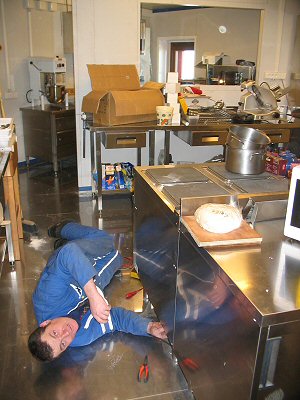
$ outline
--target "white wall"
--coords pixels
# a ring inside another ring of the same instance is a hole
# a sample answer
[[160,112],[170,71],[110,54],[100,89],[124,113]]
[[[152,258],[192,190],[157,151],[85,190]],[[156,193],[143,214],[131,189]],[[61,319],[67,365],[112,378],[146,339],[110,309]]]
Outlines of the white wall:
[[[86,67],[87,63],[133,63],[139,67],[139,36],[140,0],[73,0],[74,29],[76,38],[74,45],[75,69],[76,101],[78,153],[79,166],[78,173],[80,187],[90,186],[89,162],[81,159],[82,147],[82,127],[80,119],[82,96],[88,93],[90,89],[90,83]],[[193,5],[262,9],[264,13],[261,28],[261,50],[258,56],[258,76],[260,81],[265,80],[264,75],[265,71],[289,72],[295,33],[297,16],[300,12],[300,2],[296,0],[218,0],[204,0],[194,1],[190,0],[188,4]],[[222,151],[221,147],[213,147],[193,148],[171,136],[171,152],[175,160],[203,161]],[[103,161],[121,161],[125,160],[135,162],[135,151],[106,150],[103,157]],[[178,4],[185,5],[185,1],[162,0],[158,1],[152,0],[152,3]],[[163,139],[160,131],[155,134],[158,138],[156,160],[159,149],[163,147]],[[147,163],[147,152],[143,151],[143,162]],[[249,25],[241,27],[249,30]],[[288,76],[285,85],[290,81]]]
[[[74,61],[76,96],[77,139],[78,157],[78,177],[79,187],[83,187],[90,186],[90,167],[88,155],[86,159],[82,159],[82,132],[81,109],[82,97],[90,91],[90,82],[86,65],[91,63],[102,64],[139,64],[139,41],[138,37],[139,23],[139,8],[136,2],[132,0],[75,0],[73,5],[74,47]],[[108,150],[103,153],[103,161],[107,162],[130,161],[136,164],[136,149],[123,149],[121,150]],[[142,152],[142,160],[146,159],[145,149]],[[89,148],[89,140],[87,140],[87,148]]]
[[[0,53],[0,83],[6,115],[14,118],[18,140],[18,145],[19,161],[25,161],[23,129],[20,107],[30,106],[25,97],[26,93],[30,88],[27,62],[28,56],[36,56],[55,57],[56,55],[63,56],[63,46],[62,33],[61,12],[51,12],[25,8],[22,0],[0,0],[0,42],[2,46],[2,50]],[[73,83],[73,55],[69,54],[66,55],[68,66],[66,81],[70,88]]]

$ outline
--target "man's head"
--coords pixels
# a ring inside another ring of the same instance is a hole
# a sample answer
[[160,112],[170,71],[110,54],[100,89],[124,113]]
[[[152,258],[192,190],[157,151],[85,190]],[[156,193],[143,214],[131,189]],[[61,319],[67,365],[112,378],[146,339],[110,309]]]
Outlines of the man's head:
[[78,324],[74,319],[66,317],[60,317],[51,320],[47,320],[41,323],[39,327],[29,336],[28,343],[29,351],[37,358],[42,361],[51,361],[59,356],[71,343],[75,337],[78,329]]

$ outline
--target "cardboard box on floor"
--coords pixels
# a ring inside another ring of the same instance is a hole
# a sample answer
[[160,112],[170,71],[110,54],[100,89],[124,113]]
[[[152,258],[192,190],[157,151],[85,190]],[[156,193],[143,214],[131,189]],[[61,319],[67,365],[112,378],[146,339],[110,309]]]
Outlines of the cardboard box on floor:
[[156,120],[156,106],[164,105],[164,98],[160,90],[165,85],[154,82],[148,82],[141,88],[138,73],[135,65],[100,65],[92,64],[88,66],[88,71],[91,79],[92,91],[83,97],[82,108],[83,112],[93,113],[93,121],[97,124],[106,126]]

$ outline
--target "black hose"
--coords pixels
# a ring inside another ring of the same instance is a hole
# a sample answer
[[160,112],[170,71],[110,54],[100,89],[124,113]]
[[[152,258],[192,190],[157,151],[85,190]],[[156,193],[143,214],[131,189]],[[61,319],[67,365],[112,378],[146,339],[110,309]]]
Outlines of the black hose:
[[28,94],[33,91],[31,90],[33,89],[31,89],[27,91],[25,95],[26,99],[28,103],[29,103],[33,102],[28,99]]

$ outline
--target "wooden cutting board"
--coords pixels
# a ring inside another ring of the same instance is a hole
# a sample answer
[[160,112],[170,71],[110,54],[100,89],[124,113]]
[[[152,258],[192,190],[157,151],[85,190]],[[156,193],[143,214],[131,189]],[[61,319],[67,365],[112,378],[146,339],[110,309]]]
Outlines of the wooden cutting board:
[[196,221],[195,216],[183,216],[182,221],[192,236],[195,240],[199,247],[227,246],[235,245],[258,244],[262,242],[262,236],[257,232],[248,224],[243,220],[240,228],[236,229],[231,232],[223,234],[218,234],[209,232],[203,229]]

